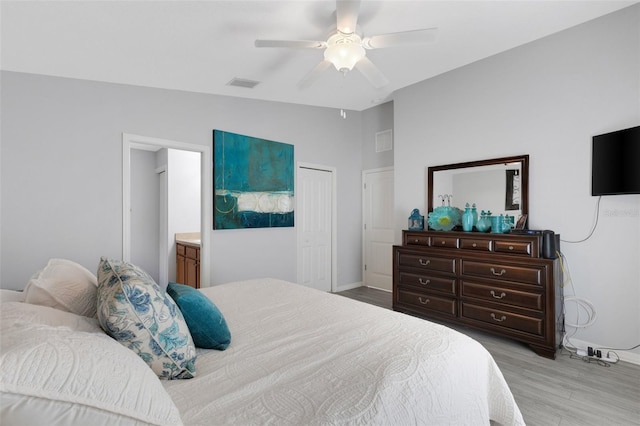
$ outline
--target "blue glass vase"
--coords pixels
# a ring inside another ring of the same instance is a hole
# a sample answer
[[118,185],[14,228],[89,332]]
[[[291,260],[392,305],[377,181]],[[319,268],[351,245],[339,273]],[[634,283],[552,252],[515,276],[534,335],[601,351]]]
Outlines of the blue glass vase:
[[491,216],[491,233],[502,233],[503,231],[503,216],[501,215],[499,216]]
[[491,226],[490,216],[490,212],[488,215],[483,209],[476,225],[476,229],[480,232],[488,232]]
[[462,215],[462,219],[461,223],[463,231],[468,232],[472,231],[474,223],[474,220],[471,208],[467,202],[465,209],[465,210]]
[[477,210],[475,202],[474,204],[473,202],[471,211],[473,218],[473,226],[476,226],[479,219]]

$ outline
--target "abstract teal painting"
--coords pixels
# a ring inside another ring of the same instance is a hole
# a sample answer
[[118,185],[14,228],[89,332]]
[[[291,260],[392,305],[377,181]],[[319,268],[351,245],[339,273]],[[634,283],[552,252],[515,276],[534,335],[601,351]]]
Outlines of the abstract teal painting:
[[294,227],[294,149],[293,145],[217,130],[213,130],[214,188],[214,229],[230,229],[280,227]]

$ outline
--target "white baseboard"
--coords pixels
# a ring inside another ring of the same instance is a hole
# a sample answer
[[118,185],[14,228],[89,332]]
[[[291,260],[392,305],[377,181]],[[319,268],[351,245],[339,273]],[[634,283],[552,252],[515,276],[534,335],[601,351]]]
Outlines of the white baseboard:
[[[616,350],[614,352],[618,355],[621,361],[623,361],[638,365],[640,365],[640,354],[635,353],[630,351]],[[589,346],[595,349],[602,348],[604,346],[589,342],[588,342],[573,338],[570,338],[570,343],[578,348],[586,351]],[[603,349],[603,354],[605,354],[611,350],[607,349]]]
[[366,286],[366,287],[382,291],[390,293],[392,293],[392,290],[382,288],[373,286]]
[[348,290],[356,288],[363,286],[363,283],[361,282],[354,282],[356,283],[345,284],[339,285],[336,290],[335,292],[339,292]]

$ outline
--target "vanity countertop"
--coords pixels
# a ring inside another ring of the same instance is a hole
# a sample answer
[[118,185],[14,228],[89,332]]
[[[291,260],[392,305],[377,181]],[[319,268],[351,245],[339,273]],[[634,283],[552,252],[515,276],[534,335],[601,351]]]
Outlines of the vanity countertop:
[[195,232],[193,233],[175,233],[175,239],[176,243],[178,243],[199,248],[201,244],[200,232]]

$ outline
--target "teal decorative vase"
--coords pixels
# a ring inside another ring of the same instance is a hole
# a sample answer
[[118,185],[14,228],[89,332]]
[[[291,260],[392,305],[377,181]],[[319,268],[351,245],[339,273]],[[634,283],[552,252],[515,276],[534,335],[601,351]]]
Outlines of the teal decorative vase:
[[491,216],[491,233],[503,233],[503,219],[504,219],[502,215],[498,216]]
[[502,231],[504,233],[509,233],[511,230],[513,226],[513,216],[505,215],[504,220],[503,218]]
[[505,215],[504,222],[505,227],[508,226],[509,230],[515,227],[515,217],[513,216]]
[[463,231],[468,232],[472,231],[474,223],[473,216],[469,203],[466,203],[466,206],[464,211],[462,215],[462,218],[461,223]]
[[476,229],[480,232],[488,232],[491,227],[491,222],[488,214],[487,214],[483,209],[476,225]]
[[473,226],[476,226],[479,219],[477,210],[475,202],[474,204],[473,202],[471,211],[473,218]]

